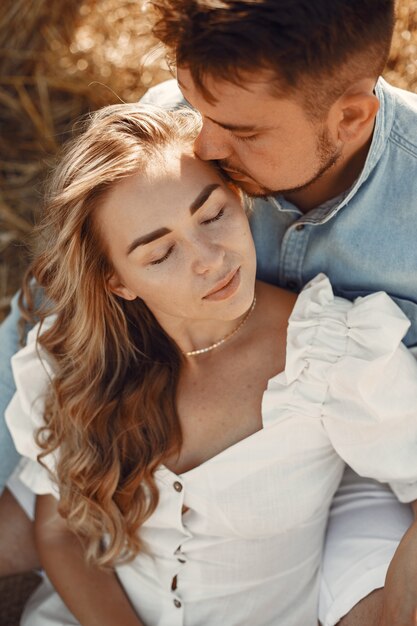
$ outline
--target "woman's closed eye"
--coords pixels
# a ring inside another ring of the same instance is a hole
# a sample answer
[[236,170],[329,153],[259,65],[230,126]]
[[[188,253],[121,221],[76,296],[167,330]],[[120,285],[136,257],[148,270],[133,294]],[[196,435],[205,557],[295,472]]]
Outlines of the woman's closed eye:
[[162,263],[169,258],[174,248],[174,245],[172,245],[163,256],[157,259],[150,262],[150,265],[156,265]]
[[219,210],[219,211],[214,217],[207,219],[202,222],[204,224],[209,224],[214,222],[222,218],[225,210],[223,206],[223,208]]
[[[167,251],[167,252],[160,257],[154,260],[150,261],[149,265],[157,265],[162,263],[168,259],[173,251],[174,247],[174,243]],[[208,218],[201,223],[205,225],[213,223],[221,219],[225,212],[225,207],[222,207],[212,218]]]

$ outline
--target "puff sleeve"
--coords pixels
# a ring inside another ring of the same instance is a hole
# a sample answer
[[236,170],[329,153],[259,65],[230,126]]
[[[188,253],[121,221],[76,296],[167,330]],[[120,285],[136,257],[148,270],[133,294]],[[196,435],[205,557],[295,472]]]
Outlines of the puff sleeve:
[[[354,303],[335,297],[326,277],[319,276],[309,287],[305,296],[304,319],[319,318],[314,345],[306,347],[305,363],[311,360],[316,362],[312,375],[320,379],[321,387],[325,388],[321,410],[322,425],[338,455],[360,475],[370,477],[389,484],[400,501],[407,502],[417,499],[417,361],[401,342],[409,326],[409,321],[393,301],[383,292],[357,299]],[[299,322],[303,322],[301,313]]]
[[[40,450],[35,441],[35,433],[43,424],[44,404],[45,398],[53,373],[51,364],[47,356],[37,342],[40,326],[36,326],[28,335],[27,345],[12,357],[12,368],[16,386],[16,392],[6,410],[5,418],[17,450],[24,458],[20,465],[19,478],[30,490],[37,494],[52,494],[59,498],[58,489],[52,478],[56,460],[55,455],[47,455],[43,460],[48,469],[42,466],[37,460]],[[50,326],[51,320],[44,327]]]

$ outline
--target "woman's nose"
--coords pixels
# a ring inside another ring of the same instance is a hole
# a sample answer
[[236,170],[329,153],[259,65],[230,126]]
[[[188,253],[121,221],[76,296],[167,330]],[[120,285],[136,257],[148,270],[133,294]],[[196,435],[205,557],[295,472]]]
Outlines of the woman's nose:
[[193,265],[194,271],[198,274],[203,274],[218,270],[223,266],[225,255],[225,250],[223,246],[213,242],[200,239],[195,243],[194,250],[194,261]]
[[228,131],[222,128],[209,120],[204,120],[201,130],[194,144],[194,149],[197,156],[203,160],[221,160],[230,157],[231,151],[228,135]]

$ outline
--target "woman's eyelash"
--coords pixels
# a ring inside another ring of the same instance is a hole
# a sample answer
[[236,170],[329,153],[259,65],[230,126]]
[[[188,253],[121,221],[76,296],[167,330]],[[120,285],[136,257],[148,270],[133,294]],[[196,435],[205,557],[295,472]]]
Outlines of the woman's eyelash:
[[160,258],[151,262],[150,264],[152,265],[156,265],[161,263],[168,259],[171,254],[173,250],[174,246],[171,246],[163,257]]
[[218,220],[224,215],[224,208],[223,208],[212,218],[203,221],[204,224],[209,224]]
[[[174,246],[171,246],[168,250],[164,256],[156,260],[150,262],[150,265],[157,265],[162,263],[169,258],[173,250]],[[224,207],[212,218],[208,219],[203,222],[205,224],[209,224],[214,222],[220,219],[224,214]]]

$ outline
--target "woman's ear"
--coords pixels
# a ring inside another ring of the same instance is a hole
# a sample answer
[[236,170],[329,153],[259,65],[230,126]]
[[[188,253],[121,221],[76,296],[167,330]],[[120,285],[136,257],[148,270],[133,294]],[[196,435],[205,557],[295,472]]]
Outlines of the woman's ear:
[[107,286],[110,291],[116,295],[126,300],[133,301],[137,296],[124,285],[120,280],[118,276],[114,272],[107,280]]

